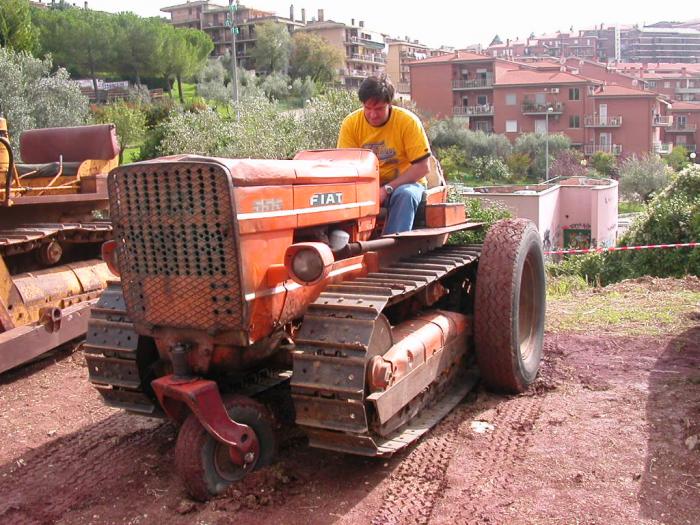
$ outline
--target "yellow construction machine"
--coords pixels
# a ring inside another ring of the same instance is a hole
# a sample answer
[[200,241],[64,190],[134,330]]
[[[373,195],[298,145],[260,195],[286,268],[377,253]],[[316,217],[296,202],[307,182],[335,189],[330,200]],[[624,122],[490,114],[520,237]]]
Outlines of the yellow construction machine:
[[119,149],[114,124],[29,130],[20,135],[20,157],[23,163],[18,163],[9,141],[6,121],[0,117],[0,373],[33,359],[45,352],[84,335],[91,306],[113,276],[100,258],[100,246],[111,237],[111,224],[106,219],[107,198],[106,179],[108,171],[117,166]]

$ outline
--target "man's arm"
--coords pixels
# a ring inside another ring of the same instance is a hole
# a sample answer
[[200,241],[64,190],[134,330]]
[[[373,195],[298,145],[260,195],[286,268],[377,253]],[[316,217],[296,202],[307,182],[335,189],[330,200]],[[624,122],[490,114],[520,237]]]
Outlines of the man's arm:
[[418,182],[420,179],[428,175],[430,170],[429,161],[429,157],[425,158],[413,164],[399,176],[384,186],[380,187],[380,204],[384,203],[387,197],[385,186],[388,185],[395,189],[401,185]]

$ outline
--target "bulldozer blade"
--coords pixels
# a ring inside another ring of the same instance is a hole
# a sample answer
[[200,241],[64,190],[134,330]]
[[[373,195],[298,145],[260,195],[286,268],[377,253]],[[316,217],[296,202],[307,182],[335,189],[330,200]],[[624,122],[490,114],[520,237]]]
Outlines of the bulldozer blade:
[[21,326],[0,334],[0,373],[1,373],[33,360],[46,352],[74,339],[84,336],[87,329],[90,308],[97,300],[83,302],[60,310],[60,323],[43,323]]

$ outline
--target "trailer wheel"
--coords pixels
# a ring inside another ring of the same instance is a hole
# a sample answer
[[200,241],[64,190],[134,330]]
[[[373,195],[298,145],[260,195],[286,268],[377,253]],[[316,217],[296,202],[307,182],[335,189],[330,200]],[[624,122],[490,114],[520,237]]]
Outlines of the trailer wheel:
[[546,297],[545,288],[544,261],[540,237],[533,223],[523,219],[508,219],[495,223],[486,235],[478,265],[476,281],[474,319],[474,332],[476,355],[482,376],[488,387],[497,391],[509,393],[522,393],[534,381],[540,364],[542,352]]
[[244,396],[228,396],[223,400],[229,416],[237,422],[250,426],[255,433],[260,445],[260,451],[254,461],[245,467],[238,466],[230,460],[229,447],[213,438],[194,415],[190,414],[180,429],[176,445],[175,454],[176,467],[190,495],[197,500],[204,501],[223,492],[228,486],[241,479],[253,470],[270,464],[276,452],[276,444],[272,417],[263,405]]

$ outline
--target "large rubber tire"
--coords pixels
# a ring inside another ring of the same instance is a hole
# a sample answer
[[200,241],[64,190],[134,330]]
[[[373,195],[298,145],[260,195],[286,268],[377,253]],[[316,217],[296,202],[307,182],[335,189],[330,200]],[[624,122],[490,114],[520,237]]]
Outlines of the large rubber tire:
[[229,486],[242,478],[253,470],[270,464],[276,453],[276,442],[272,417],[264,406],[244,396],[228,396],[224,402],[227,412],[234,421],[248,425],[254,430],[260,446],[260,452],[256,460],[249,467],[244,468],[234,464],[230,459],[227,446],[214,439],[201,424],[194,414],[190,415],[180,429],[175,450],[176,467],[190,495],[195,499],[204,501],[223,492]]
[[544,263],[540,236],[533,223],[524,219],[509,219],[500,221],[493,225],[486,236],[479,261],[476,282],[474,313],[474,335],[477,360],[482,377],[489,388],[504,393],[522,393],[534,381],[541,362],[546,301]]

